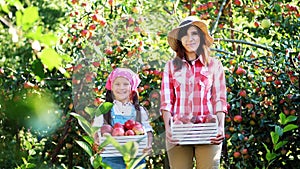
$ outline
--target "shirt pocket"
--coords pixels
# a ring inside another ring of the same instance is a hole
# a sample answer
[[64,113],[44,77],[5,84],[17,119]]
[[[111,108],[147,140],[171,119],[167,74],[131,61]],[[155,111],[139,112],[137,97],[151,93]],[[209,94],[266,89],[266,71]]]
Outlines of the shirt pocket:
[[201,89],[206,89],[203,91],[208,92],[210,90],[211,90],[213,82],[212,84],[212,78],[213,77],[209,76],[200,75],[200,78],[198,80],[198,84],[199,84]]
[[175,72],[173,76],[173,84],[175,89],[178,88],[179,88],[183,85],[185,84],[184,79],[185,79],[182,75],[181,71],[177,72]]

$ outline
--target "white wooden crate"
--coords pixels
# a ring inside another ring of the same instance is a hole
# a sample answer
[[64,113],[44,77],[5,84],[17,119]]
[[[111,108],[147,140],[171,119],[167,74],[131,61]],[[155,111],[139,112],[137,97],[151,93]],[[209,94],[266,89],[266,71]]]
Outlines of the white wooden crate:
[[212,117],[216,119],[214,123],[207,123],[209,122],[204,123],[192,124],[193,123],[187,124],[175,124],[173,123],[173,119],[171,119],[171,125],[172,139],[177,140],[179,145],[186,145],[205,144],[211,144],[210,138],[216,137],[217,133],[218,125],[218,121],[216,115],[212,115],[214,116]]
[[[146,132],[144,135],[126,136],[113,136],[120,145],[124,145],[125,143],[130,141],[134,141],[138,142],[139,146],[138,147],[138,151],[137,156],[139,156],[143,155],[143,148],[144,150],[147,146],[148,140]],[[111,157],[122,156],[120,152],[117,150],[115,148],[112,144],[108,144],[108,145],[104,147],[104,151],[101,154],[102,157]],[[107,138],[102,136],[101,138],[100,136],[100,143],[101,143]]]

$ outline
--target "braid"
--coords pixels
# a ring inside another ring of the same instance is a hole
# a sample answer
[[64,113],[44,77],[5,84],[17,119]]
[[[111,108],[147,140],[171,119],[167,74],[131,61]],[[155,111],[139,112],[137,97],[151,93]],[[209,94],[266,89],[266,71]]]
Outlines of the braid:
[[[105,114],[103,116],[104,120],[104,124],[110,124],[111,126],[111,110],[110,110]],[[110,102],[113,103],[113,95],[111,90],[107,90],[106,94],[105,99],[106,102]]]
[[133,102],[134,108],[135,106],[136,114],[136,121],[141,122],[141,111],[139,103],[138,96],[136,91],[132,91],[131,96],[131,98]]

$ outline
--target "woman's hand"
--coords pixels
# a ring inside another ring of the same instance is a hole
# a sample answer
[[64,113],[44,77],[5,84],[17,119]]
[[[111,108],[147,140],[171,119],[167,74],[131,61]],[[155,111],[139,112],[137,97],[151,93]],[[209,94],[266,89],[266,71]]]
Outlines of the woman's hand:
[[216,137],[210,139],[212,144],[214,144],[218,145],[222,143],[225,137],[224,135],[224,131],[223,127],[219,127],[218,129],[218,133]]
[[178,145],[178,143],[179,141],[172,138],[172,134],[170,126],[166,126],[165,129],[166,134],[166,138],[168,142],[174,145]]
[[166,138],[167,141],[172,144],[176,145],[178,144],[178,140],[174,140],[172,139],[171,126],[170,128],[171,113],[167,111],[164,110],[162,113],[163,113],[163,118],[165,126]]

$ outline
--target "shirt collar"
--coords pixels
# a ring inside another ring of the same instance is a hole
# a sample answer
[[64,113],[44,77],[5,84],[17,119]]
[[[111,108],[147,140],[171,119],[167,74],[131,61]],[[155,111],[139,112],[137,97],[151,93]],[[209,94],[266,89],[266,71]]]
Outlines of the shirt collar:
[[120,106],[131,106],[132,104],[130,101],[125,103],[123,103],[117,100],[114,100],[113,103]]
[[[202,59],[202,55],[200,55],[200,56],[195,59],[196,60],[190,61],[191,64],[194,65],[196,61],[200,61],[204,66]],[[183,58],[182,61],[188,63],[189,61],[185,58]]]

